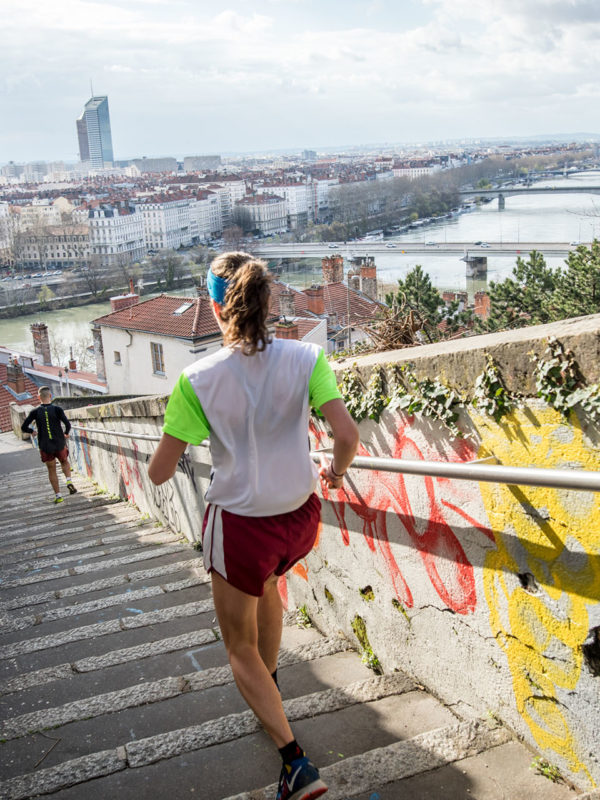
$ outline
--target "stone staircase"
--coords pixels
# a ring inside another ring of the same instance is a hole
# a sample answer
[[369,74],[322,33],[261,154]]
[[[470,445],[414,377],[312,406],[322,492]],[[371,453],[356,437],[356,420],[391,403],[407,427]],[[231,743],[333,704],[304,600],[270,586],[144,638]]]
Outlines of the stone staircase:
[[[99,493],[91,483],[75,477],[79,493],[54,506],[43,466],[0,476],[0,799],[13,800],[49,795],[62,800],[197,798],[204,800],[273,800],[280,766],[279,756],[232,682],[211,599],[210,584],[199,554],[185,542],[126,503]],[[463,719],[403,673],[375,676],[343,637],[325,637],[287,612],[279,674],[285,707],[299,741],[306,747],[330,786],[330,800],[439,800],[443,798],[480,798],[484,800],[559,800],[576,796],[565,784],[553,783],[530,768],[534,755],[491,719]]]

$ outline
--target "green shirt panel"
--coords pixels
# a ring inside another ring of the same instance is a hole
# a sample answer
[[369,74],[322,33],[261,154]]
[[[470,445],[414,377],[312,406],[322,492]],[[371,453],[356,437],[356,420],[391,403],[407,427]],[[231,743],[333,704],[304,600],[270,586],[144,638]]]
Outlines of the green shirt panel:
[[172,392],[165,411],[163,432],[193,445],[198,445],[207,438],[210,432],[210,426],[199,400],[186,375],[182,372]]
[[309,383],[309,398],[311,407],[318,410],[325,403],[333,399],[341,399],[342,396],[338,388],[335,374],[326,358],[323,349],[319,354],[311,375]]

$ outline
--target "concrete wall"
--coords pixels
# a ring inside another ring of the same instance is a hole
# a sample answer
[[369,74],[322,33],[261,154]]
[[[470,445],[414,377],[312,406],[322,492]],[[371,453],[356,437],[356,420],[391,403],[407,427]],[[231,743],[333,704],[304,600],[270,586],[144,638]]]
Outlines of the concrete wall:
[[[342,630],[366,652],[364,656],[387,672],[402,668],[463,713],[496,715],[581,788],[600,783],[600,730],[596,722],[600,705],[600,648],[593,643],[600,621],[600,498],[598,494],[418,477],[352,470],[344,489],[324,495],[323,523],[315,550],[279,583],[286,604],[304,606],[313,620],[324,631]],[[413,361],[417,375],[436,377],[468,394],[490,352],[499,364],[509,390],[524,392],[522,406],[498,423],[466,405],[459,424],[466,436],[455,440],[440,422],[385,410],[379,422],[361,422],[361,453],[400,458],[467,462],[493,453],[502,465],[600,469],[599,429],[579,413],[567,420],[535,398],[530,350],[542,355],[551,334],[572,349],[588,382],[598,381],[600,369],[600,315],[557,324],[365,357],[354,362],[366,379],[373,367]],[[147,482],[146,465],[155,443],[78,435],[74,449],[78,469],[193,538],[198,538],[209,469],[208,449],[190,448],[172,481],[158,489]],[[85,425],[158,434],[165,400],[147,399],[68,412]],[[314,446],[327,444],[325,429],[315,423],[311,433]]]

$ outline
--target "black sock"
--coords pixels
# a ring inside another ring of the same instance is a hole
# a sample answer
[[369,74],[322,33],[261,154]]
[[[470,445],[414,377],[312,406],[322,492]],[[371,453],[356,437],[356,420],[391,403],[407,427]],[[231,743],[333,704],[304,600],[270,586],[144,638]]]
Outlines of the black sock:
[[277,670],[276,668],[275,671],[271,673],[271,677],[272,677],[278,689],[280,688],[278,683]]
[[292,761],[305,755],[304,751],[300,747],[295,739],[283,747],[278,749],[284,763],[285,764],[291,764]]

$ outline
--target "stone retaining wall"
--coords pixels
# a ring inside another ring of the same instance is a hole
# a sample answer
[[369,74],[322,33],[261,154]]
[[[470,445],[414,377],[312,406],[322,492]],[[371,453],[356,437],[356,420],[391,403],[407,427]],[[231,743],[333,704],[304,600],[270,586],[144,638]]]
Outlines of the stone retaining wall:
[[[352,470],[343,490],[324,494],[323,523],[315,550],[279,583],[286,604],[301,606],[324,632],[344,631],[374,668],[389,672],[399,667],[464,713],[497,716],[582,789],[600,783],[600,730],[597,724],[600,696],[600,496],[592,493],[407,476],[383,472]],[[359,358],[354,362],[366,381],[373,368],[412,361],[416,376],[436,378],[468,394],[485,362],[485,352],[493,355],[510,390],[524,393],[523,404],[499,423],[466,405],[457,424],[465,435],[455,439],[440,421],[385,410],[379,422],[361,422],[361,454],[413,459],[465,462],[492,455],[503,465],[600,469],[599,430],[577,410],[568,420],[535,398],[530,350],[542,354],[551,335],[572,349],[586,379],[597,382],[600,371],[600,315],[544,326]],[[156,443],[78,432],[73,437],[73,455],[81,472],[197,541],[211,465],[206,447],[189,447],[172,482],[154,488],[147,479],[147,463]],[[147,398],[68,411],[74,425],[159,435],[166,398]],[[313,447],[326,446],[327,436],[322,424],[314,423],[311,434]],[[349,361],[335,366],[344,371]]]

